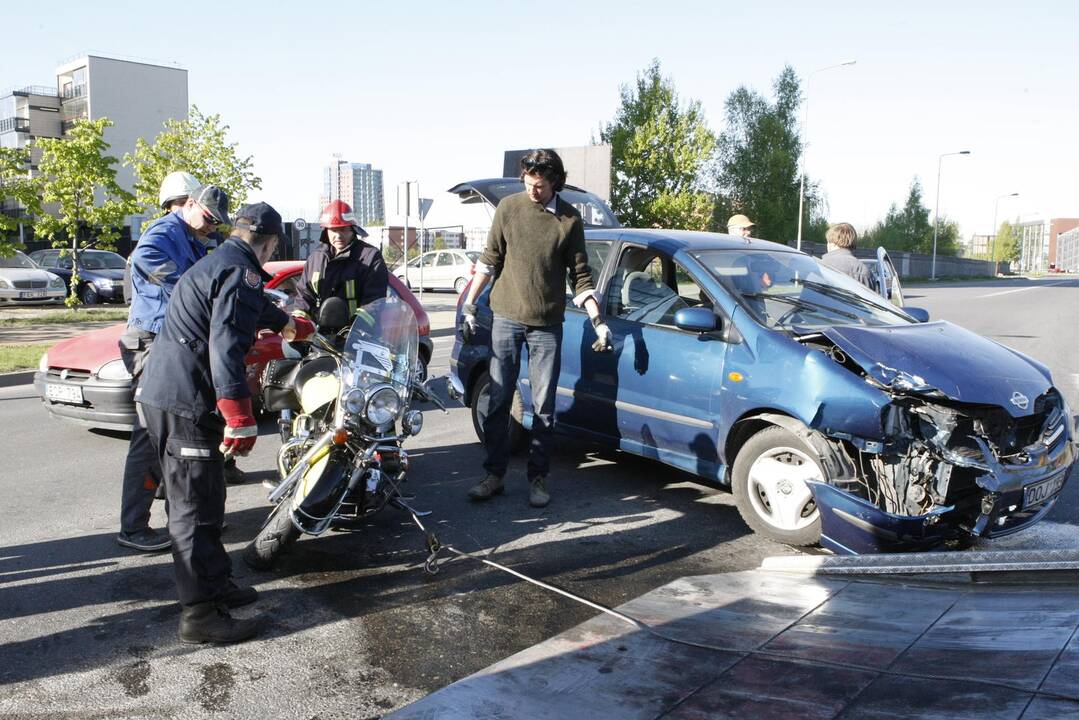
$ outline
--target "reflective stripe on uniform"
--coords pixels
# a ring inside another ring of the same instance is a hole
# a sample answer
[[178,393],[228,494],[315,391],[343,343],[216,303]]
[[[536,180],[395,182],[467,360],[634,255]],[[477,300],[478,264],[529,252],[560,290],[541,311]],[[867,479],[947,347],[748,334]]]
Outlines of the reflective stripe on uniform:
[[346,282],[346,295],[348,302],[350,318],[355,315],[357,311],[357,302],[355,286],[355,279],[351,279]]
[[206,448],[188,447],[181,447],[181,457],[194,457],[207,458],[211,456],[211,450]]
[[318,287],[321,275],[318,271],[312,273],[311,280],[311,288],[317,295]]

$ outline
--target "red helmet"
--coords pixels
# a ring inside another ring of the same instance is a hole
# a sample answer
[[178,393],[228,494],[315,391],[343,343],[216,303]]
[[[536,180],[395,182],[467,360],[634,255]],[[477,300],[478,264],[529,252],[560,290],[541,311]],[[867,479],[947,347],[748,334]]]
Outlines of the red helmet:
[[322,229],[320,240],[328,243],[326,229],[335,228],[352,227],[358,238],[368,237],[368,233],[357,225],[351,206],[339,199],[335,199],[328,203],[323,209],[320,215],[319,222]]

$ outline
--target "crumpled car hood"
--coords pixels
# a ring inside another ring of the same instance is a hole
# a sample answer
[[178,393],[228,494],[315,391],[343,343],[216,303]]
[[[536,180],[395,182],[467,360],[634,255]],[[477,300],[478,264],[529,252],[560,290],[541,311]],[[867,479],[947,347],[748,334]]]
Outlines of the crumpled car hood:
[[1016,352],[949,322],[938,321],[931,323],[883,327],[840,326],[823,330],[822,334],[844,351],[874,379],[898,391],[907,391],[914,394],[936,390],[952,400],[967,403],[994,405],[1004,408],[1015,418],[1034,414],[1034,400],[1052,386],[1048,371]]

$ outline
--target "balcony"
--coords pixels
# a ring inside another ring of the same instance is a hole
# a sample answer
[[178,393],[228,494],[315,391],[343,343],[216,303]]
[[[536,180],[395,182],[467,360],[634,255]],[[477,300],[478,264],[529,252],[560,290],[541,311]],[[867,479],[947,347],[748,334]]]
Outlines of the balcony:
[[27,86],[17,87],[9,89],[10,94],[23,97],[34,96],[59,97],[59,93],[55,87],[36,85],[31,85]]
[[62,93],[62,98],[66,100],[71,99],[84,97],[86,94],[86,85],[84,84],[74,85],[66,84]]
[[28,118],[16,117],[0,118],[0,133],[9,132],[30,132],[30,121]]

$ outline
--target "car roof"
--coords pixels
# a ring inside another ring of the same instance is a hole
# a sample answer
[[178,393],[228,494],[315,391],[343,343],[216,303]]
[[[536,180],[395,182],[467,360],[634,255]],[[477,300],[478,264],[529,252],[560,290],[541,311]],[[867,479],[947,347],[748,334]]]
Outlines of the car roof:
[[622,241],[635,242],[660,249],[670,254],[683,250],[690,252],[698,252],[710,250],[744,250],[748,249],[762,251],[799,253],[801,252],[785,244],[763,240],[710,232],[666,229],[606,228],[586,229],[586,238],[592,240],[610,240],[621,239]]

